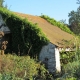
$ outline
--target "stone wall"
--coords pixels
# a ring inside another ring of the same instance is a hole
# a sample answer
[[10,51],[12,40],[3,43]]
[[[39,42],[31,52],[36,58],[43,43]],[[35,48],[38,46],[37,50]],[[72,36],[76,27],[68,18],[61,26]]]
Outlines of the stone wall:
[[3,31],[6,35],[6,33],[10,33],[10,30],[7,26],[5,22],[4,22],[2,17],[0,13],[0,31]]
[[1,13],[0,15],[0,32],[3,32],[4,34],[4,36],[0,37],[0,50],[1,48],[3,40],[4,41],[8,41],[7,48],[7,52],[9,49],[9,52],[12,45],[12,44],[11,40],[12,42],[11,38],[11,34],[10,30],[3,19]]
[[48,45],[44,46],[43,47],[40,53],[39,57],[40,61],[44,63],[46,67],[49,71],[49,72],[53,73],[57,70],[59,73],[60,71],[60,58],[59,51],[54,44],[50,43]]

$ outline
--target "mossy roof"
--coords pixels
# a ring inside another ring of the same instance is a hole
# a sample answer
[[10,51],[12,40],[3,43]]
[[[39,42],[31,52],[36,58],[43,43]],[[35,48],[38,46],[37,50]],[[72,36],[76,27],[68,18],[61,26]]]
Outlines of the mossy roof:
[[68,41],[74,38],[74,36],[73,35],[66,32],[62,30],[58,27],[54,26],[48,22],[44,19],[38,16],[37,16],[26,14],[15,12],[14,11],[15,14],[23,18],[27,18],[28,20],[29,21],[33,23],[34,24],[38,24],[39,28],[41,28],[45,35],[47,36],[51,43],[52,43],[60,47],[62,46],[63,41]]

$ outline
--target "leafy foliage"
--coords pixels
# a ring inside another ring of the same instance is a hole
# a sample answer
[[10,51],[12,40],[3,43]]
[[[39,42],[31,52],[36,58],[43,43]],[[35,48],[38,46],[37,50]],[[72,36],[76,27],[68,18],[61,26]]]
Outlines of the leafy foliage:
[[[41,49],[43,45],[47,44],[49,40],[48,40],[44,34],[42,33],[41,29],[39,29],[37,25],[30,23],[27,19],[23,19],[18,16],[17,16],[10,11],[6,9],[2,8],[0,8],[0,14],[1,14],[3,18],[6,23],[6,24],[9,28],[11,30],[12,38],[12,44],[11,48],[12,50],[11,51],[18,53],[18,52],[20,48],[20,52],[25,54],[29,53],[28,54],[32,56],[36,54],[38,54]],[[31,49],[29,48],[31,47]],[[30,52],[29,50],[30,49]]]
[[4,7],[3,4],[4,0],[0,0],[0,7]]
[[62,77],[62,80],[65,79],[71,78],[75,78],[75,80],[79,80],[80,78],[80,72],[79,74],[80,68],[80,62],[78,61],[73,61],[75,62],[68,63],[68,64],[64,66],[64,73]]
[[62,23],[55,20],[56,19],[50,18],[50,17],[45,15],[41,15],[41,17],[45,19],[53,25],[58,27],[64,31],[69,33],[72,34],[72,33],[68,27]]
[[[62,76],[56,80],[79,80],[80,78],[80,56],[79,52],[80,54],[80,49],[78,50],[77,50],[74,56],[74,60],[72,61],[67,62],[67,64],[64,64],[62,67],[62,73],[61,71],[62,75]],[[70,60],[72,58],[66,58]],[[74,54],[69,54],[72,55]],[[67,57],[67,56],[66,55],[66,57]]]
[[[80,41],[80,36],[76,36],[74,40],[75,45],[74,43],[75,49],[75,51],[74,52],[70,52],[65,54],[63,53],[61,54],[61,58],[65,60],[63,60],[64,62],[67,61],[67,63],[62,65],[62,73],[61,71],[62,75],[59,79],[58,77],[58,80],[79,80],[80,78],[80,47],[79,49]],[[73,58],[75,59],[72,59]]]
[[[75,36],[73,39],[64,43],[66,47],[67,46],[73,51],[69,52],[65,52],[65,51],[64,49],[61,53],[60,51],[61,57],[60,55],[61,59],[61,63],[63,64],[66,64],[70,62],[73,62],[75,58],[77,61],[77,59],[80,55],[79,56],[80,51],[79,47],[80,43],[80,36]],[[65,48],[65,47],[64,46],[64,48]]]
[[69,16],[69,20],[70,28],[74,33],[79,35],[80,33],[80,5],[77,9],[77,11],[74,11],[74,10],[70,12],[68,16]]
[[28,80],[33,80],[34,77],[34,79],[35,80],[35,78],[39,78],[40,79],[41,77],[42,80],[46,80],[46,76],[45,73],[48,72],[44,67],[44,66],[40,64],[40,63],[35,61],[35,60],[30,58],[30,56],[21,56],[23,57],[14,55],[6,54],[8,55],[3,55],[5,56],[1,55],[0,58],[0,80],[25,80],[30,79]]
[[75,52],[61,52],[61,57],[60,55],[61,59],[60,58],[61,62],[62,65],[67,64],[70,62],[73,62],[75,57]]

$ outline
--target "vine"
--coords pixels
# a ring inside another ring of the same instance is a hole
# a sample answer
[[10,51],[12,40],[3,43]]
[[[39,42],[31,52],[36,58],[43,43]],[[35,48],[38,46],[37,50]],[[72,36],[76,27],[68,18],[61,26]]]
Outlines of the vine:
[[[3,21],[4,19],[7,26],[8,26],[10,30],[12,35],[12,40],[11,38],[12,42],[12,46],[10,46],[12,49],[12,51],[18,54],[18,50],[25,55],[29,53],[30,53],[31,56],[34,56],[35,54],[39,54],[40,50],[41,50],[42,46],[46,45],[49,41],[48,39],[37,25],[33,24],[26,19],[21,18],[20,16],[17,16],[13,13],[15,12],[12,12],[6,9],[2,8],[0,8],[0,14],[2,15],[3,19]],[[18,48],[19,46],[19,50]]]

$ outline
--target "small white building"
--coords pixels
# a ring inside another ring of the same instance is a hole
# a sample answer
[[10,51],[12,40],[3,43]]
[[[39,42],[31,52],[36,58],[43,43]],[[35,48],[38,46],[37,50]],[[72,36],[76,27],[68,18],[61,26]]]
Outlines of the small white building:
[[49,44],[44,46],[41,51],[39,56],[39,60],[45,64],[46,67],[47,65],[47,70],[48,68],[49,72],[53,73],[57,71],[60,72],[61,70],[60,61],[60,57],[59,50],[56,45],[55,45],[51,43],[49,43]]
[[61,48],[59,45],[57,46],[54,44],[50,42],[48,45],[43,46],[39,55],[39,59],[43,64],[44,62],[46,69],[47,67],[47,71],[48,69],[50,73],[61,72],[60,58],[60,52],[63,51],[71,51],[73,50],[69,47],[64,48],[64,47],[61,46]]

